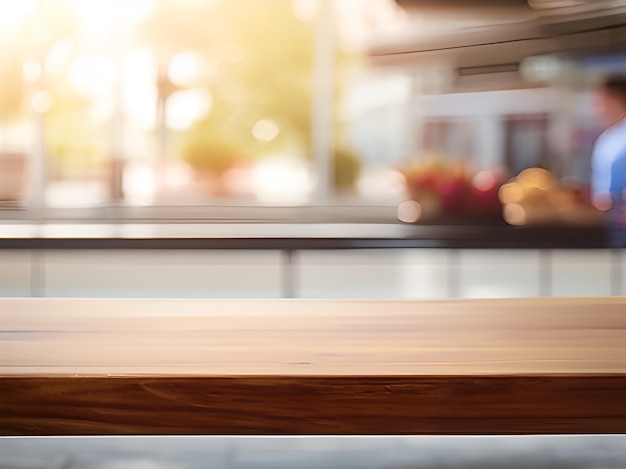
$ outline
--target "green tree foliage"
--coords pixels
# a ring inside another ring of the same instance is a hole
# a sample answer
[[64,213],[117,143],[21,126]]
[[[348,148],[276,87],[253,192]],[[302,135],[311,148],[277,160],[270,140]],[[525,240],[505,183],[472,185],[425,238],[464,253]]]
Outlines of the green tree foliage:
[[105,142],[101,142],[98,135],[98,130],[89,117],[89,111],[91,103],[89,98],[79,93],[70,85],[69,81],[61,77],[54,80],[48,80],[47,89],[53,99],[51,109],[44,116],[45,131],[44,138],[47,155],[53,164],[51,168],[51,175],[55,177],[70,177],[75,174],[98,173],[99,166],[106,158],[107,148]]
[[[44,116],[45,133],[44,138],[46,153],[51,163],[51,176],[56,177],[70,177],[74,175],[98,171],[98,166],[106,157],[106,147],[98,140],[97,131],[89,115],[92,104],[91,99],[74,88],[66,70],[59,75],[44,75],[44,89],[52,96],[52,107]],[[31,24],[35,50],[41,58],[45,58],[60,41],[69,41],[77,47],[78,21],[74,14],[62,0],[46,0],[38,10]]]
[[[219,140],[233,138],[250,154],[256,154],[282,147],[287,143],[300,145],[306,152],[310,138],[314,26],[295,17],[292,11],[292,0],[231,0],[188,3],[161,2],[160,6],[142,28],[143,36],[164,60],[168,60],[177,52],[188,50],[196,52],[213,65],[213,73],[202,78],[200,85],[210,90],[214,99],[212,112],[205,120],[192,129],[190,137],[207,132]],[[256,141],[251,134],[251,128],[261,119],[272,119],[281,130],[276,140],[269,143]]]
[[[184,51],[193,51],[201,56],[207,64],[212,64],[212,72],[203,75],[198,86],[206,87],[213,95],[213,106],[209,115],[190,129],[183,137],[183,156],[196,167],[214,165],[218,168],[238,155],[247,157],[261,155],[290,146],[299,148],[301,153],[310,158],[311,138],[311,113],[313,94],[313,55],[315,35],[315,24],[298,19],[293,12],[293,0],[222,0],[187,2],[162,0],[153,15],[142,27],[142,37],[153,47],[164,69],[175,54]],[[335,156],[335,186],[341,189],[353,185],[360,171],[360,160],[356,154],[338,149]],[[278,125],[280,132],[272,142],[257,141],[251,134],[252,127],[261,119],[270,119]],[[340,96],[342,69],[351,63],[350,57],[337,50],[336,96]],[[161,99],[166,99],[176,88],[162,75],[160,81]],[[335,116],[336,133],[340,133],[340,122]],[[202,163],[202,154],[207,161]]]

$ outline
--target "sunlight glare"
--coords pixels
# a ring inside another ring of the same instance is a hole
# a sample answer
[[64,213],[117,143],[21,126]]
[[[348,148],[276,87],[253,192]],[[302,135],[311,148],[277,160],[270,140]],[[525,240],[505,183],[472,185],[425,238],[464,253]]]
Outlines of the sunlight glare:
[[198,88],[176,92],[169,97],[167,104],[167,126],[175,130],[182,131],[187,129],[192,126],[194,122],[207,116],[212,108],[213,98],[208,90]]
[[29,82],[36,82],[41,76],[42,68],[40,64],[36,61],[32,60],[29,60],[24,63],[23,68],[23,75],[25,80]]
[[68,40],[64,40],[56,43],[48,54],[45,61],[45,66],[47,73],[54,75],[60,75],[64,73],[71,59],[74,47],[72,43]]
[[156,192],[156,180],[154,172],[148,164],[138,161],[128,163],[124,173],[123,188],[125,199],[129,204],[140,205],[149,204],[153,202]]
[[172,83],[181,86],[190,86],[198,77],[200,66],[200,59],[197,53],[186,51],[177,54],[171,59],[168,70],[168,75]]
[[318,0],[294,0],[292,6],[293,15],[298,19],[304,22],[313,22],[316,18],[318,6]]
[[313,186],[311,178],[306,166],[303,162],[297,160],[285,159],[281,158],[260,162],[253,171],[252,180],[252,186],[260,201],[270,203],[279,203],[292,202],[296,200],[299,202],[305,202],[309,196]]
[[156,112],[157,92],[153,77],[155,67],[152,55],[148,49],[136,49],[127,53],[124,63],[123,74],[123,109],[125,114],[133,125],[144,130],[148,130],[154,127],[156,123]]
[[105,56],[101,55],[83,55],[75,58],[70,65],[69,76],[70,80],[77,89],[82,92],[93,95],[100,93],[105,93],[110,92],[115,82],[116,72],[116,67],[112,60]]
[[37,0],[0,0],[0,34],[8,31],[17,26],[36,10],[37,4]]

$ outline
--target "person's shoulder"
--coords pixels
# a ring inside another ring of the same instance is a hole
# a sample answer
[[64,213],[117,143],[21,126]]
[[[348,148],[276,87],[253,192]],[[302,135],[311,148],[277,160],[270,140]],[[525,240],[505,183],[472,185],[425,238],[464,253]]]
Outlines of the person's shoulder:
[[600,137],[607,138],[626,138],[626,117],[620,121],[614,124],[607,128],[601,133]]
[[616,170],[623,171],[626,175],[626,148],[622,150],[614,161],[612,165],[612,169],[615,173]]
[[626,119],[620,123],[607,128],[601,132],[594,142],[593,146],[594,148],[594,153],[602,153],[606,151],[614,152],[613,148],[620,148],[622,145],[626,147]]
[[594,147],[598,147],[602,145],[603,142],[606,142],[611,139],[611,128],[609,127],[610,128],[606,128],[600,132],[597,136],[594,141]]

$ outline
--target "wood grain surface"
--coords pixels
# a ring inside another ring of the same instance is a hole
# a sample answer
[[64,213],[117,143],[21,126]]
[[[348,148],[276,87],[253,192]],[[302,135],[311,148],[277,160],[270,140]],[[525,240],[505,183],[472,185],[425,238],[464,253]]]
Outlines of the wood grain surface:
[[451,434],[590,433],[626,433],[626,299],[531,299],[429,302],[366,302],[283,300],[166,300],[0,299],[0,435],[159,434]]

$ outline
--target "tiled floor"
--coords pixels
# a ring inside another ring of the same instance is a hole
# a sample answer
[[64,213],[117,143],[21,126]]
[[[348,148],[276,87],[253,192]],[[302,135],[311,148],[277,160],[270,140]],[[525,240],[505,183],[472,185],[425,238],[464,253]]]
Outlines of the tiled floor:
[[626,435],[610,436],[595,436],[501,437],[293,437],[258,438],[238,437],[170,437],[0,438],[0,469],[194,469],[198,468],[225,469],[292,469],[299,468],[310,469],[497,469],[626,469]]

